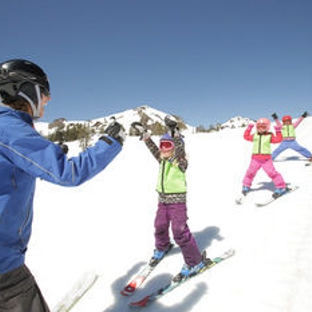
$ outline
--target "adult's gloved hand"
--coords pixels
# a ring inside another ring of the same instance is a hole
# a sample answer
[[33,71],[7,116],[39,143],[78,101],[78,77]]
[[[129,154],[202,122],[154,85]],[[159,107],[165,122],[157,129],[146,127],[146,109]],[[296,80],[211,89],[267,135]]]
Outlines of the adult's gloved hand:
[[304,118],[306,118],[308,116],[308,112],[306,110],[301,116]]
[[[116,139],[122,146],[124,142],[126,137],[125,133],[121,124],[116,121],[114,117],[111,117],[112,121],[111,122],[104,131],[104,133],[111,137],[115,139]],[[99,138],[102,139],[104,139],[104,137]]]
[[63,150],[64,154],[67,154],[69,150],[68,146],[62,142],[59,142],[58,144],[61,148]]

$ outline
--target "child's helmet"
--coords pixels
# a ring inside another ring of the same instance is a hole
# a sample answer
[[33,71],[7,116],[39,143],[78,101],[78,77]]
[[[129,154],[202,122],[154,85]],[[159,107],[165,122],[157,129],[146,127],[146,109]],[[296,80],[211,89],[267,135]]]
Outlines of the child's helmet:
[[261,128],[261,129],[265,129],[265,131],[269,131],[270,129],[270,124],[271,124],[269,120],[270,119],[265,118],[261,118],[257,120],[256,125],[257,130]]
[[290,115],[287,115],[283,116],[282,120],[283,122],[287,122],[288,120],[288,122],[292,122],[292,117]]
[[29,61],[21,59],[13,59],[0,64],[0,97],[5,104],[8,104],[13,101],[18,97],[22,97],[30,104],[33,111],[33,117],[39,117],[41,102],[41,92],[47,96],[50,96],[50,88],[47,76],[41,68],[35,64]]
[[161,151],[168,151],[173,150],[175,146],[174,143],[173,138],[167,133],[160,138],[160,143],[159,147]]

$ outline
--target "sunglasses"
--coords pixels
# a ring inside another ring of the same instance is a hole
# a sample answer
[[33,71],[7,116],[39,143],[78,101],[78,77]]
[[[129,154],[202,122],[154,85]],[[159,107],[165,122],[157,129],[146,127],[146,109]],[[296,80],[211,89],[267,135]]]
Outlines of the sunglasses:
[[163,151],[169,151],[174,149],[174,142],[168,140],[164,140],[160,142],[160,150]]

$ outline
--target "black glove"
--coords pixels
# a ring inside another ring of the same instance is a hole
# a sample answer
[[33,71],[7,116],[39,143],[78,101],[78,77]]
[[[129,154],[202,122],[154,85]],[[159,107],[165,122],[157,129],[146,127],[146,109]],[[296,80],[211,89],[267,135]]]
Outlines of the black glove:
[[172,137],[180,137],[180,131],[179,133],[178,123],[169,115],[168,114],[165,118],[165,125],[167,126],[169,135]]
[[136,132],[137,133],[140,135],[140,140],[145,140],[149,138],[150,136],[148,132],[145,127],[144,127],[142,123],[138,122],[133,122],[131,125],[131,126]]
[[63,142],[59,142],[58,144],[61,148],[63,150],[64,154],[67,154],[69,150],[68,146],[67,145],[62,143]]
[[306,110],[301,116],[304,118],[306,118],[308,116],[308,112]]
[[164,120],[165,121],[165,125],[169,128],[176,128],[178,124],[170,115],[167,115]]
[[[115,139],[122,145],[125,139],[125,134],[124,132],[121,124],[117,122],[116,121],[114,117],[110,118],[113,120],[108,126],[105,130],[104,133],[111,137]],[[107,141],[105,138],[106,137],[100,137],[100,139]]]
[[271,115],[274,120],[278,119],[278,117],[276,113],[274,113]]

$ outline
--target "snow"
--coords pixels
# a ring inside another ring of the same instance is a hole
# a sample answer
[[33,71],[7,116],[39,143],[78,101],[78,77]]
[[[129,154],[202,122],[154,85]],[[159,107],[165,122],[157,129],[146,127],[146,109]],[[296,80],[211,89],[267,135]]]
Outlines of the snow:
[[[206,134],[185,134],[186,147],[190,163],[187,174],[188,182],[188,203],[189,225],[202,250],[207,249],[208,256],[213,257],[230,248],[236,249],[236,255],[213,269],[187,283],[149,307],[150,312],[162,311],[267,312],[306,312],[312,309],[311,289],[312,285],[312,208],[311,175],[312,166],[306,167],[304,158],[289,150],[280,155],[274,164],[286,181],[300,186],[299,190],[280,199],[266,207],[258,208],[253,203],[269,196],[274,187],[271,181],[262,170],[258,172],[253,185],[254,190],[242,206],[235,205],[235,199],[240,193],[242,180],[250,160],[252,144],[243,139],[243,127]],[[51,310],[85,272],[95,272],[101,276],[89,293],[73,308],[72,312],[115,312],[128,311],[127,303],[131,300],[136,300],[170,280],[170,274],[178,273],[183,264],[181,252],[177,246],[152,274],[144,286],[131,298],[124,298],[118,293],[151,256],[154,248],[153,225],[157,204],[156,184],[158,165],[143,143],[136,137],[128,137],[122,152],[103,172],[83,185],[75,188],[64,188],[38,180],[35,202],[35,216],[32,236],[27,257],[27,264],[34,274]],[[312,118],[308,117],[297,129],[298,143],[312,150]],[[70,143],[70,156],[78,153],[78,143]]]

